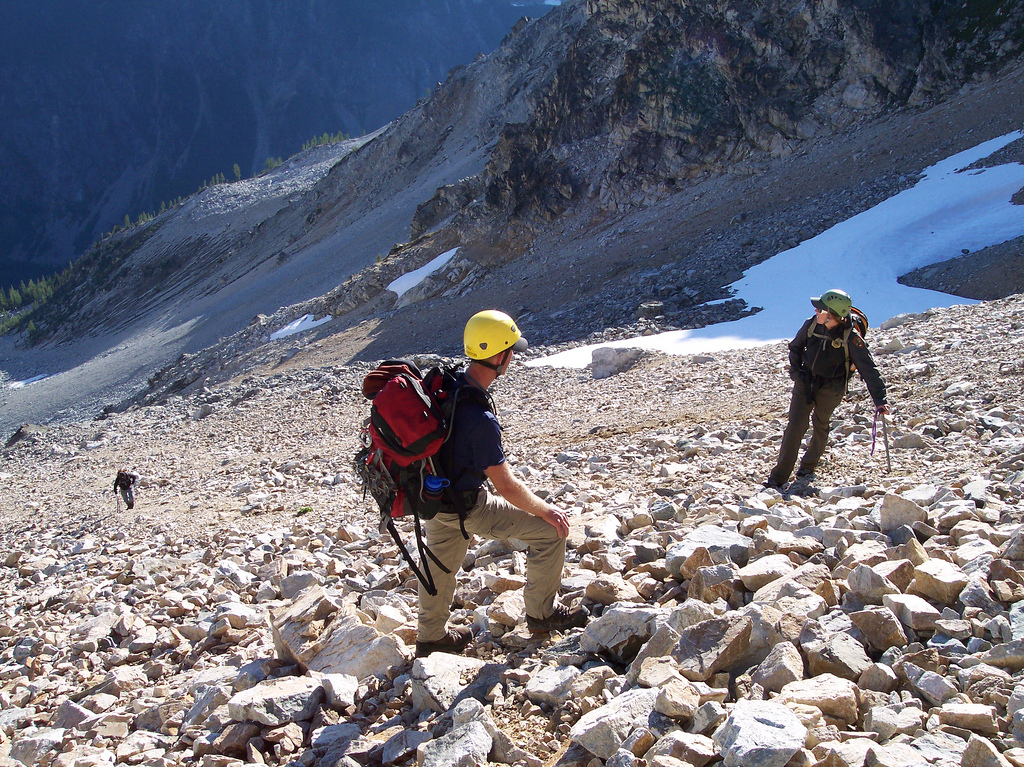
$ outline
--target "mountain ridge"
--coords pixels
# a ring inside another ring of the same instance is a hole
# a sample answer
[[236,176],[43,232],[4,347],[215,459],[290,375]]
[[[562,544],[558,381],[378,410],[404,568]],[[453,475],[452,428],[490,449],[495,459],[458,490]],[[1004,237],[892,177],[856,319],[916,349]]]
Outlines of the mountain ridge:
[[[1024,123],[1016,79],[1018,41],[1009,35],[996,67],[961,72],[970,83],[917,78],[938,91],[917,105],[876,105],[860,110],[845,106],[832,131],[747,151],[743,159],[718,167],[715,152],[672,194],[665,194],[665,169],[636,167],[629,193],[573,197],[581,185],[547,183],[561,172],[591,173],[598,188],[612,157],[648,158],[618,149],[642,136],[619,127],[604,137],[609,151],[593,153],[596,139],[580,140],[547,154],[543,137],[561,130],[541,105],[576,75],[567,60],[581,61],[591,38],[613,44],[605,32],[624,22],[599,3],[567,3],[541,19],[519,26],[499,50],[451,73],[430,98],[362,144],[316,149],[319,154],[299,155],[259,182],[291,190],[225,241],[226,218],[209,231],[184,229],[187,238],[157,247],[179,213],[173,211],[114,240],[155,232],[141,247],[122,251],[127,283],[96,292],[73,314],[45,330],[70,343],[84,331],[101,335],[113,326],[137,329],[140,337],[174,327],[189,329],[143,367],[141,376],[121,366],[115,393],[94,386],[92,400],[113,404],[183,351],[213,361],[198,367],[224,374],[233,367],[230,350],[249,351],[274,328],[252,318],[262,314],[283,325],[307,310],[337,318],[317,335],[344,331],[363,339],[362,345],[339,341],[352,357],[386,356],[423,343],[454,346],[460,318],[481,304],[500,306],[539,325],[539,339],[561,343],[630,323],[644,292],[642,274],[669,267],[674,325],[693,327],[727,317],[703,306],[746,268],[901,189],[933,161]],[[165,250],[189,244],[195,264],[210,272],[203,295],[166,293],[167,310],[150,318],[140,285],[167,256]],[[451,270],[399,306],[384,288],[393,279],[457,245],[461,255]],[[567,207],[561,212],[530,203],[519,209],[502,190],[519,169],[513,198],[526,200],[536,189]],[[210,204],[234,193],[230,183],[208,190],[185,207]],[[304,175],[315,155],[330,168],[292,189],[288,174]],[[664,1],[642,5],[661,21],[687,4]],[[577,91],[611,92],[608,77],[580,78]],[[854,54],[850,64],[870,71],[880,57]],[[40,401],[62,388],[57,381],[38,385]],[[835,79],[830,98],[839,100],[851,83]],[[998,25],[980,36],[981,45],[1001,34]],[[1004,3],[1008,19],[1015,19],[1021,4]],[[637,8],[631,22],[650,34]],[[575,324],[554,317],[568,308]],[[745,40],[742,24],[728,27]],[[253,195],[251,212],[263,204]],[[916,91],[902,87],[905,100]],[[321,158],[337,151],[336,162]]]

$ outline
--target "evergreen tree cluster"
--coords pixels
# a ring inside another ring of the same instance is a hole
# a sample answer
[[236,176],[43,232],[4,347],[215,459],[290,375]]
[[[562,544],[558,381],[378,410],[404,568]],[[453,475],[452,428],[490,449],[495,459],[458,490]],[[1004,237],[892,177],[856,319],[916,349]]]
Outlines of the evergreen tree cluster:
[[23,279],[17,287],[11,285],[6,291],[0,287],[0,312],[14,312],[36,303],[45,303],[59,286],[65,283],[70,276],[71,263],[65,270],[58,274],[42,277],[37,280],[31,279],[26,283]]
[[339,142],[350,138],[348,134],[340,132],[332,134],[324,133],[320,136],[315,136],[311,139],[303,143],[302,150],[305,151],[316,147]]
[[35,309],[43,306],[60,288],[71,282],[73,267],[70,262],[65,269],[57,274],[41,277],[37,280],[31,279],[26,283],[23,279],[18,286],[11,285],[5,290],[0,286],[0,335],[21,326],[29,335],[30,341],[34,343],[37,339],[38,330],[31,316]]

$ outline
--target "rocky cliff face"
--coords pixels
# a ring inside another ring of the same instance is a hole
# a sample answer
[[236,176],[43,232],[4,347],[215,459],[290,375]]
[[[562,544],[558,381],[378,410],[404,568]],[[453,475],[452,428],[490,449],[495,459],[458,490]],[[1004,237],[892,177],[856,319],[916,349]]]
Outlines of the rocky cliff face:
[[585,24],[568,48],[554,80],[527,121],[505,127],[483,177],[483,199],[489,215],[550,219],[581,198],[593,198],[608,209],[670,196],[687,179],[732,167],[756,153],[788,154],[805,140],[849,126],[863,117],[943,96],[971,78],[1019,54],[1024,40],[1024,6],[1015,0],[994,3],[848,2],[807,3],[802,0],[762,3],[728,0],[719,2],[587,0]]
[[190,194],[217,173],[233,179],[235,163],[245,178],[263,170],[267,158],[293,155],[306,140],[326,132],[359,136],[397,117],[430,91],[451,67],[492,49],[522,15],[541,15],[549,8],[540,3],[515,6],[507,2],[411,0],[383,4],[363,1],[344,3],[182,3],[146,5],[116,2],[87,7],[48,0],[9,9],[0,38],[0,169],[0,286],[61,267],[127,216],[158,210],[162,201]]

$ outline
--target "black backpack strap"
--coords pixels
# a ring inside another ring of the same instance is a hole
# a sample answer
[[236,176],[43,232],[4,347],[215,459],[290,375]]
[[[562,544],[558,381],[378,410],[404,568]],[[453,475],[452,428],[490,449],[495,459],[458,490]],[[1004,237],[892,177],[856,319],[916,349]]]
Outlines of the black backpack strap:
[[444,565],[439,558],[436,557],[423,540],[419,516],[414,514],[415,524],[415,529],[418,549],[424,570],[433,585],[433,580],[429,572],[429,566],[426,561],[428,558],[436,564],[441,570],[447,574],[451,574],[451,570]]
[[420,558],[420,565],[417,564],[402,541],[392,518],[388,519],[386,528],[399,548],[404,558],[421,584],[431,596],[437,596],[437,590],[428,563],[428,557],[444,572],[449,575],[452,571],[444,565],[430,550],[424,542],[419,517],[414,514],[417,548]]
[[[469,397],[474,401],[491,412],[495,412],[494,405],[489,393],[469,385],[456,385],[451,388],[450,403],[445,414],[449,427],[449,432],[442,447],[445,466],[449,469],[454,465],[453,459],[454,445],[450,431],[454,424],[454,418],[460,395]],[[465,527],[465,522],[469,510],[466,506],[463,491],[453,491],[449,488],[446,492],[451,503],[458,515],[461,535],[468,541],[470,537]],[[486,480],[486,475],[482,472],[468,467],[464,467],[457,477],[449,477],[453,486],[468,474],[475,475]]]

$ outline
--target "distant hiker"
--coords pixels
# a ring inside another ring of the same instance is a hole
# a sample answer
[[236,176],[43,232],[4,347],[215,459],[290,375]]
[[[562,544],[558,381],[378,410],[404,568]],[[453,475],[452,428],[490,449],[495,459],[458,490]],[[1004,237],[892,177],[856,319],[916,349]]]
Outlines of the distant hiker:
[[126,469],[122,469],[117,472],[114,482],[114,490],[115,494],[119,492],[126,504],[127,509],[133,509],[135,498],[135,491],[140,481],[140,474]]
[[[468,627],[446,628],[456,584],[456,575],[465,557],[472,534],[499,540],[514,538],[528,545],[526,583],[524,594],[528,628],[535,633],[585,626],[589,614],[582,608],[571,609],[556,602],[564,564],[569,523],[566,512],[540,499],[510,470],[502,444],[501,427],[495,415],[488,390],[492,383],[507,370],[515,352],[527,349],[527,342],[510,316],[497,310],[482,311],[471,317],[464,329],[464,350],[471,363],[455,380],[459,398],[452,419],[451,443],[439,452],[441,467],[464,510],[461,515],[455,506],[443,507],[437,515],[425,522],[426,542],[435,557],[451,572],[435,572],[436,596],[432,596],[420,582],[416,654],[421,657],[436,651],[459,653],[471,642],[472,634]],[[493,495],[485,484],[489,479],[498,495]]]
[[[864,339],[866,320],[860,312],[853,308],[850,296],[842,290],[832,289],[810,300],[817,313],[804,323],[789,345],[790,376],[794,382],[787,426],[784,433],[778,460],[765,485],[779,490],[787,483],[797,460],[798,450],[811,421],[812,435],[803,454],[797,474],[797,480],[812,480],[819,460],[827,444],[831,415],[846,394],[853,367],[865,382],[878,414],[887,414],[886,388]],[[859,326],[853,321],[855,317],[862,321]]]

